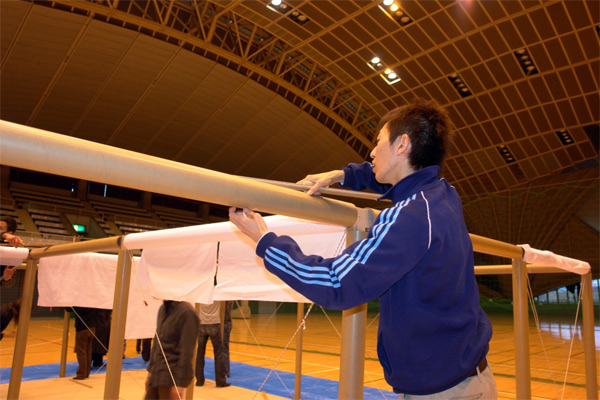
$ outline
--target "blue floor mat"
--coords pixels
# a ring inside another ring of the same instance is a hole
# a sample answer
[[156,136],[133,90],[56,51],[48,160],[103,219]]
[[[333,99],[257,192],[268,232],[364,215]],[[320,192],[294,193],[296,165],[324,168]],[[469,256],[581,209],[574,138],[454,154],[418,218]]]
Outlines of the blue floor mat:
[[[268,376],[266,383],[260,390],[270,394],[289,398],[293,397],[294,385],[294,373],[276,371],[231,361],[231,377],[227,380],[234,385],[251,390],[257,391]],[[338,381],[318,378],[302,375],[302,391],[301,398],[305,400],[315,400],[338,399]],[[28,381],[55,378],[59,377],[60,363],[28,366],[23,367],[22,381]],[[388,391],[365,387],[363,395],[365,399],[397,399],[398,395]],[[122,371],[135,370],[144,370],[147,365],[140,357],[123,359]],[[214,381],[214,364],[213,359],[206,357],[205,378]],[[67,362],[66,367],[66,377],[74,376],[79,365],[75,362]],[[10,368],[1,368],[0,373],[0,384],[8,383],[10,378]],[[106,374],[106,361],[104,366],[92,368],[91,374]]]

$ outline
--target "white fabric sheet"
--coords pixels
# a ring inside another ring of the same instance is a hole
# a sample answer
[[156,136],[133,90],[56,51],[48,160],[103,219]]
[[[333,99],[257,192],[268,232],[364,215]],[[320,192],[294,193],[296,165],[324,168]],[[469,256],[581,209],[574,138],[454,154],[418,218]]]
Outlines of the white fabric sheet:
[[[309,302],[306,298],[290,288],[278,278],[265,269],[261,259],[255,255],[255,243],[241,233],[229,222],[223,223],[190,227],[189,234],[195,240],[213,240],[206,244],[191,244],[179,246],[165,246],[168,242],[194,243],[190,238],[179,235],[184,228],[178,229],[174,240],[169,235],[173,230],[162,230],[162,240],[155,234],[151,241],[135,242],[139,245],[151,246],[158,245],[162,247],[144,247],[140,264],[140,272],[143,276],[142,283],[152,295],[160,298],[210,304],[215,300],[252,300],[298,302]],[[307,254],[318,254],[324,257],[333,257],[336,251],[345,247],[344,234],[345,228],[331,225],[317,224],[302,220],[286,217],[273,216],[264,218],[270,230],[294,237]],[[189,280],[184,284],[165,284],[171,281],[166,277],[174,271]],[[219,260],[217,269],[217,245],[216,241],[220,241],[218,256]],[[215,271],[218,285],[214,287]]]
[[160,299],[210,304],[213,298],[214,290],[215,263],[217,243],[203,243],[202,244],[167,247],[150,248],[143,251],[139,270],[140,285],[152,296]]
[[[134,258],[133,262],[125,338],[146,338],[154,335],[158,310],[163,299],[209,304],[216,300],[252,300],[298,302],[310,302],[264,268],[261,259],[256,256],[254,243],[236,230],[230,222],[219,224],[217,229],[208,224],[188,230],[191,238],[181,234],[183,229],[148,232],[153,234],[147,242],[148,237],[141,237],[140,241],[128,242],[149,247],[143,249],[141,260]],[[38,306],[76,306],[112,309],[118,256],[112,255],[87,253],[78,255],[47,257],[40,259],[38,286],[39,295]],[[343,227],[308,222],[285,217],[266,217],[270,229],[280,234],[289,234],[297,240],[305,252],[331,258],[345,246]],[[219,259],[217,271],[217,241],[219,241]],[[215,272],[218,285],[214,286]],[[225,232],[224,236],[217,236],[220,232]],[[169,236],[175,230],[175,237]]]
[[20,247],[21,248],[10,247],[4,246],[0,246],[0,265],[12,266],[16,266],[22,264],[23,260],[27,258],[29,254],[29,249]]
[[[189,244],[208,243],[243,240],[244,237],[230,221],[218,223],[201,225],[129,234],[124,237],[123,244],[128,250],[185,245]],[[265,217],[264,219],[269,229],[280,234],[291,235],[289,236],[344,231],[343,227],[288,217],[275,215]]]
[[[38,306],[55,307],[65,307],[74,306],[113,309],[116,274],[118,255],[112,255],[88,253],[74,255],[49,257],[40,259],[38,271]],[[134,256],[132,264],[132,276],[129,294],[125,338],[141,338],[152,337],[155,331],[157,314],[162,301],[149,296],[140,283],[138,276],[138,268],[139,258]]]
[[[218,284],[215,291],[214,300],[258,300],[308,303],[310,301],[300,294],[290,288],[277,277],[266,270],[261,259],[255,255],[255,244],[250,240],[246,238],[242,241],[221,243],[217,280]],[[293,235],[295,239],[306,254],[318,254],[325,258],[334,256],[345,247],[344,231],[329,233],[320,233],[312,235]]]
[[545,251],[532,248],[527,244],[518,245],[524,249],[524,255],[523,260],[528,263],[545,266],[552,266],[581,275],[587,274],[591,268],[589,263],[582,261],[558,255],[550,251]]

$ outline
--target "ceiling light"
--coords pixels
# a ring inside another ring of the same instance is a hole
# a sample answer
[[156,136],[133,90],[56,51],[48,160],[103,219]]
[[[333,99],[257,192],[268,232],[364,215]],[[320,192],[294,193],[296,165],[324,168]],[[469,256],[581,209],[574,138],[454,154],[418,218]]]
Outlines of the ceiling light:
[[388,85],[391,85],[401,81],[401,78],[392,70],[388,68],[383,72],[385,73],[380,74],[380,75]]
[[528,52],[524,47],[515,51],[514,54],[518,62],[526,76],[528,76],[539,73],[530,56]]
[[572,137],[568,131],[566,130],[558,130],[560,131],[556,131],[556,133],[563,145],[568,145],[574,143],[574,141]]
[[380,58],[374,55],[367,63],[368,66],[375,71],[380,73],[379,75],[390,85],[398,82],[402,79],[390,68],[385,66]]
[[281,0],[272,0],[271,2],[267,4],[267,8],[273,11],[280,12],[278,13],[286,14],[290,9],[288,5]]
[[509,164],[515,162],[516,160],[506,145],[501,145],[496,147],[501,156],[504,160],[506,164]]
[[449,74],[448,79],[452,84],[462,98],[472,95],[471,91],[457,73],[454,73],[450,75]]
[[394,2],[394,0],[383,0],[378,6],[386,15],[398,23],[399,25],[404,26],[409,24],[414,21],[407,15],[407,13],[400,9],[399,3]]
[[367,62],[367,64],[370,68],[376,72],[380,72],[383,68],[385,68],[380,58],[376,56],[374,56],[371,60]]
[[302,25],[309,21],[309,20],[305,15],[301,13],[297,10],[293,10],[288,16],[292,20],[300,25]]

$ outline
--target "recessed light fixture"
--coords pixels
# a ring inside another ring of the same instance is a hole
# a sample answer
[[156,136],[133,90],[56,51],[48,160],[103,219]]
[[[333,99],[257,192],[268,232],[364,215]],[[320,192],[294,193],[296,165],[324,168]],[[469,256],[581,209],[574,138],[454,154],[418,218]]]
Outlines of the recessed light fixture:
[[556,133],[562,144],[565,145],[573,144],[574,142],[573,138],[567,130],[558,130],[560,131],[556,131]]
[[465,83],[457,73],[455,73],[448,76],[449,80],[455,88],[460,96],[463,98],[472,95],[472,93]]
[[526,49],[522,48],[514,52],[514,54],[518,62],[526,76],[528,76],[539,73],[531,57]]
[[386,68],[383,73],[379,75],[384,79],[384,81],[390,85],[394,84],[400,81],[401,79],[392,69],[388,68]]
[[379,57],[375,56],[368,61],[367,60],[367,65],[376,72],[378,72],[383,79],[390,85],[399,82],[401,79],[395,71],[388,67],[383,64],[382,60]]
[[383,68],[383,64],[379,58],[375,56],[370,60],[367,63],[368,66],[375,71],[378,72]]
[[501,146],[497,146],[497,149],[500,154],[504,160],[506,164],[510,164],[516,161],[516,160],[506,145],[499,145]]
[[397,1],[393,0],[384,0],[378,7],[389,17],[395,21],[402,26],[405,26],[413,22],[412,18],[405,12],[401,9]]
[[295,22],[301,25],[302,25],[309,21],[309,20],[305,15],[301,13],[297,10],[294,10],[287,16]]
[[279,12],[283,14],[287,13],[290,9],[290,7],[281,0],[272,0],[267,4],[267,8],[268,8],[273,11]]
[[288,16],[292,20],[298,24],[303,25],[309,21],[308,17],[300,12],[300,11],[296,9],[291,9],[293,8],[281,0],[272,0],[266,5],[270,10],[275,11]]

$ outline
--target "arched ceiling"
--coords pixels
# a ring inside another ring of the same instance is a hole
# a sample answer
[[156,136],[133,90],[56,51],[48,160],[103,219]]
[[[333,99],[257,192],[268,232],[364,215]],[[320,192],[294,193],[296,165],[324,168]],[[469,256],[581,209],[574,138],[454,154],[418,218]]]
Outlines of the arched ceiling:
[[[572,194],[583,205],[598,194],[600,27],[600,1],[518,0],[458,0],[398,1],[403,19],[395,20],[380,1],[285,1],[286,10],[273,10],[268,1],[125,0],[63,1],[0,1],[1,66],[0,111],[2,119],[229,173],[292,182],[309,173],[324,171],[368,159],[383,113],[416,97],[435,98],[448,109],[459,134],[442,173],[460,192],[477,233],[486,234],[489,223],[475,223],[496,197],[555,180],[589,190],[591,195]],[[493,215],[493,231],[505,232],[512,222]],[[390,67],[402,80],[390,85],[382,78],[384,67]],[[598,220],[598,211],[588,212],[580,220]],[[381,58],[382,68],[367,66],[374,56]],[[467,93],[455,88],[456,76],[466,85]],[[532,225],[523,211],[518,226]],[[568,209],[573,216],[583,211],[576,205]],[[521,60],[534,63],[530,71],[521,66]],[[524,202],[523,209],[540,205]]]

